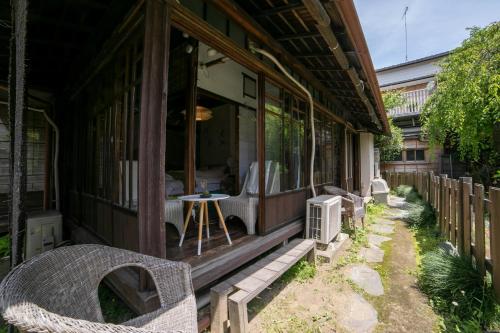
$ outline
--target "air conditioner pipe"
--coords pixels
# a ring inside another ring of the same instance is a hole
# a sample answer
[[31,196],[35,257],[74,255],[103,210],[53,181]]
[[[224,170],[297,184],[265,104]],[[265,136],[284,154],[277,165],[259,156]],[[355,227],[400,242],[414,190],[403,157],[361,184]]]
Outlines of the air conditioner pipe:
[[310,185],[313,197],[316,197],[316,192],[314,184],[314,169],[315,149],[316,145],[315,138],[314,113],[314,105],[313,98],[310,92],[300,83],[291,75],[288,72],[283,66],[273,55],[266,51],[262,49],[258,48],[251,42],[249,46],[251,52],[260,54],[266,57],[272,61],[283,73],[289,79],[296,85],[305,93],[308,98],[310,107],[310,112],[311,134],[312,132],[311,139],[312,147],[311,151],[310,172]]

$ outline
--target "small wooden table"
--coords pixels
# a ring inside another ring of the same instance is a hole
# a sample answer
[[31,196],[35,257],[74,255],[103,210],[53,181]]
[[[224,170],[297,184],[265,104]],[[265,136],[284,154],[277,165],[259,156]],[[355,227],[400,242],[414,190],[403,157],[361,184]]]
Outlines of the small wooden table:
[[231,196],[224,194],[213,194],[208,198],[199,197],[201,196],[198,194],[195,195],[191,195],[181,196],[177,198],[184,202],[188,202],[188,209],[184,224],[183,231],[180,238],[179,247],[181,247],[183,242],[188,225],[190,220],[191,212],[195,202],[198,202],[200,205],[199,222],[198,233],[198,245],[197,256],[201,255],[201,244],[202,240],[203,224],[205,220],[207,239],[211,238],[210,237],[209,229],[208,208],[208,201],[213,202],[217,212],[219,218],[220,224],[223,228],[230,246],[232,243],[218,202],[220,200],[228,199]]

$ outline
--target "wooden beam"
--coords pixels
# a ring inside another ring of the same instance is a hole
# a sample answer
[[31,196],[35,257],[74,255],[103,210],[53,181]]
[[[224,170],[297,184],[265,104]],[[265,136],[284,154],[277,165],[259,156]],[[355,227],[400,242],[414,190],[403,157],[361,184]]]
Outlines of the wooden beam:
[[[262,27],[262,26],[251,17],[247,13],[231,0],[211,0],[209,1],[223,11],[228,17],[241,26],[244,30],[248,32],[251,37],[257,41],[267,46],[283,63],[287,65],[295,72],[299,74],[302,78],[306,80],[316,89],[322,92],[325,98],[329,99],[337,108],[341,109],[343,106],[328,89],[322,83],[318,81],[314,74],[309,71],[306,66],[299,61],[292,55],[266,31]],[[300,93],[298,94],[302,96],[304,94]]]
[[143,74],[141,92],[140,132],[139,137],[139,205],[138,210],[139,232],[139,252],[146,254],[164,258],[166,254],[164,213],[165,181],[166,110],[167,102],[168,67],[170,28],[170,7],[161,0],[146,0],[146,12],[143,65]]
[[324,57],[331,57],[334,55],[330,52],[314,52],[312,53],[307,53],[293,54],[293,56],[300,59],[301,58],[305,58]]
[[318,32],[302,32],[304,33],[288,34],[277,37],[276,38],[277,41],[285,41],[297,39],[308,38],[317,37],[321,37],[321,34]]
[[323,6],[320,1],[316,0],[303,0],[303,2],[307,9],[316,20],[319,25],[325,27],[330,27],[331,21],[330,17]]
[[[311,73],[312,72],[337,72],[342,73],[346,72],[342,69],[337,68],[339,67],[324,66],[326,67],[310,68]],[[349,82],[351,82],[350,80]]]
[[286,5],[275,7],[269,9],[265,9],[265,10],[260,9],[261,13],[255,16],[258,18],[261,17],[269,17],[267,16],[278,14],[289,11],[304,7],[304,5],[299,1],[300,2],[291,3]]
[[364,89],[361,83],[357,72],[350,64],[345,52],[340,45],[340,44],[330,27],[330,21],[325,18],[325,15],[329,17],[329,16],[325,9],[319,0],[302,0],[310,13],[318,24],[317,27],[336,59],[342,69],[346,70],[350,78],[353,83],[358,94],[364,103],[371,118],[375,125],[379,120],[375,114],[375,110],[373,106],[366,96]]
[[26,156],[24,127],[25,95],[25,69],[26,41],[28,8],[28,0],[20,0],[11,2],[12,8],[12,34],[10,46],[9,77],[9,110],[11,141],[10,142],[10,200],[11,198],[9,217],[11,245],[11,267],[16,266],[22,262],[23,255],[23,248],[26,219],[26,214],[24,203],[26,196]]

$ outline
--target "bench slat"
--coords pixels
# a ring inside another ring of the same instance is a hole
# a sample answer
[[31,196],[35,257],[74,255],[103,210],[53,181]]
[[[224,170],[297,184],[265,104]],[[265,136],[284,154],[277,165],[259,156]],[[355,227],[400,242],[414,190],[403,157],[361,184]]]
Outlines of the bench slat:
[[[234,322],[231,322],[232,331],[239,332],[246,332],[248,323],[247,312],[247,303],[257,296],[261,292],[275,281],[303,257],[307,256],[308,260],[314,259],[315,244],[314,240],[295,239],[286,245],[256,262],[230,278],[211,289],[212,299],[218,302],[220,308],[226,310],[225,307],[220,306],[220,301],[227,301],[229,316],[233,318]],[[218,312],[213,314],[221,318],[211,318],[217,322],[217,329],[213,332],[221,332],[222,323],[227,321],[227,311],[225,313]],[[217,294],[220,295],[218,299]]]

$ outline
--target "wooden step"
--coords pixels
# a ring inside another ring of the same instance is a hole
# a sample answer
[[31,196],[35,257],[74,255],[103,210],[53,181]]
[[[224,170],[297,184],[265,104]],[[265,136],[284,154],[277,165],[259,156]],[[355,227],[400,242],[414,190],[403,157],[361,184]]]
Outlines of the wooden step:
[[294,240],[260,260],[223,282],[219,284],[211,289],[211,332],[215,332],[219,333],[227,331],[228,327],[228,316],[231,323],[231,332],[247,332],[248,319],[247,316],[247,304],[260,293],[275,281],[303,257],[307,256],[308,261],[314,263],[315,259],[315,241],[311,239],[294,239]]

